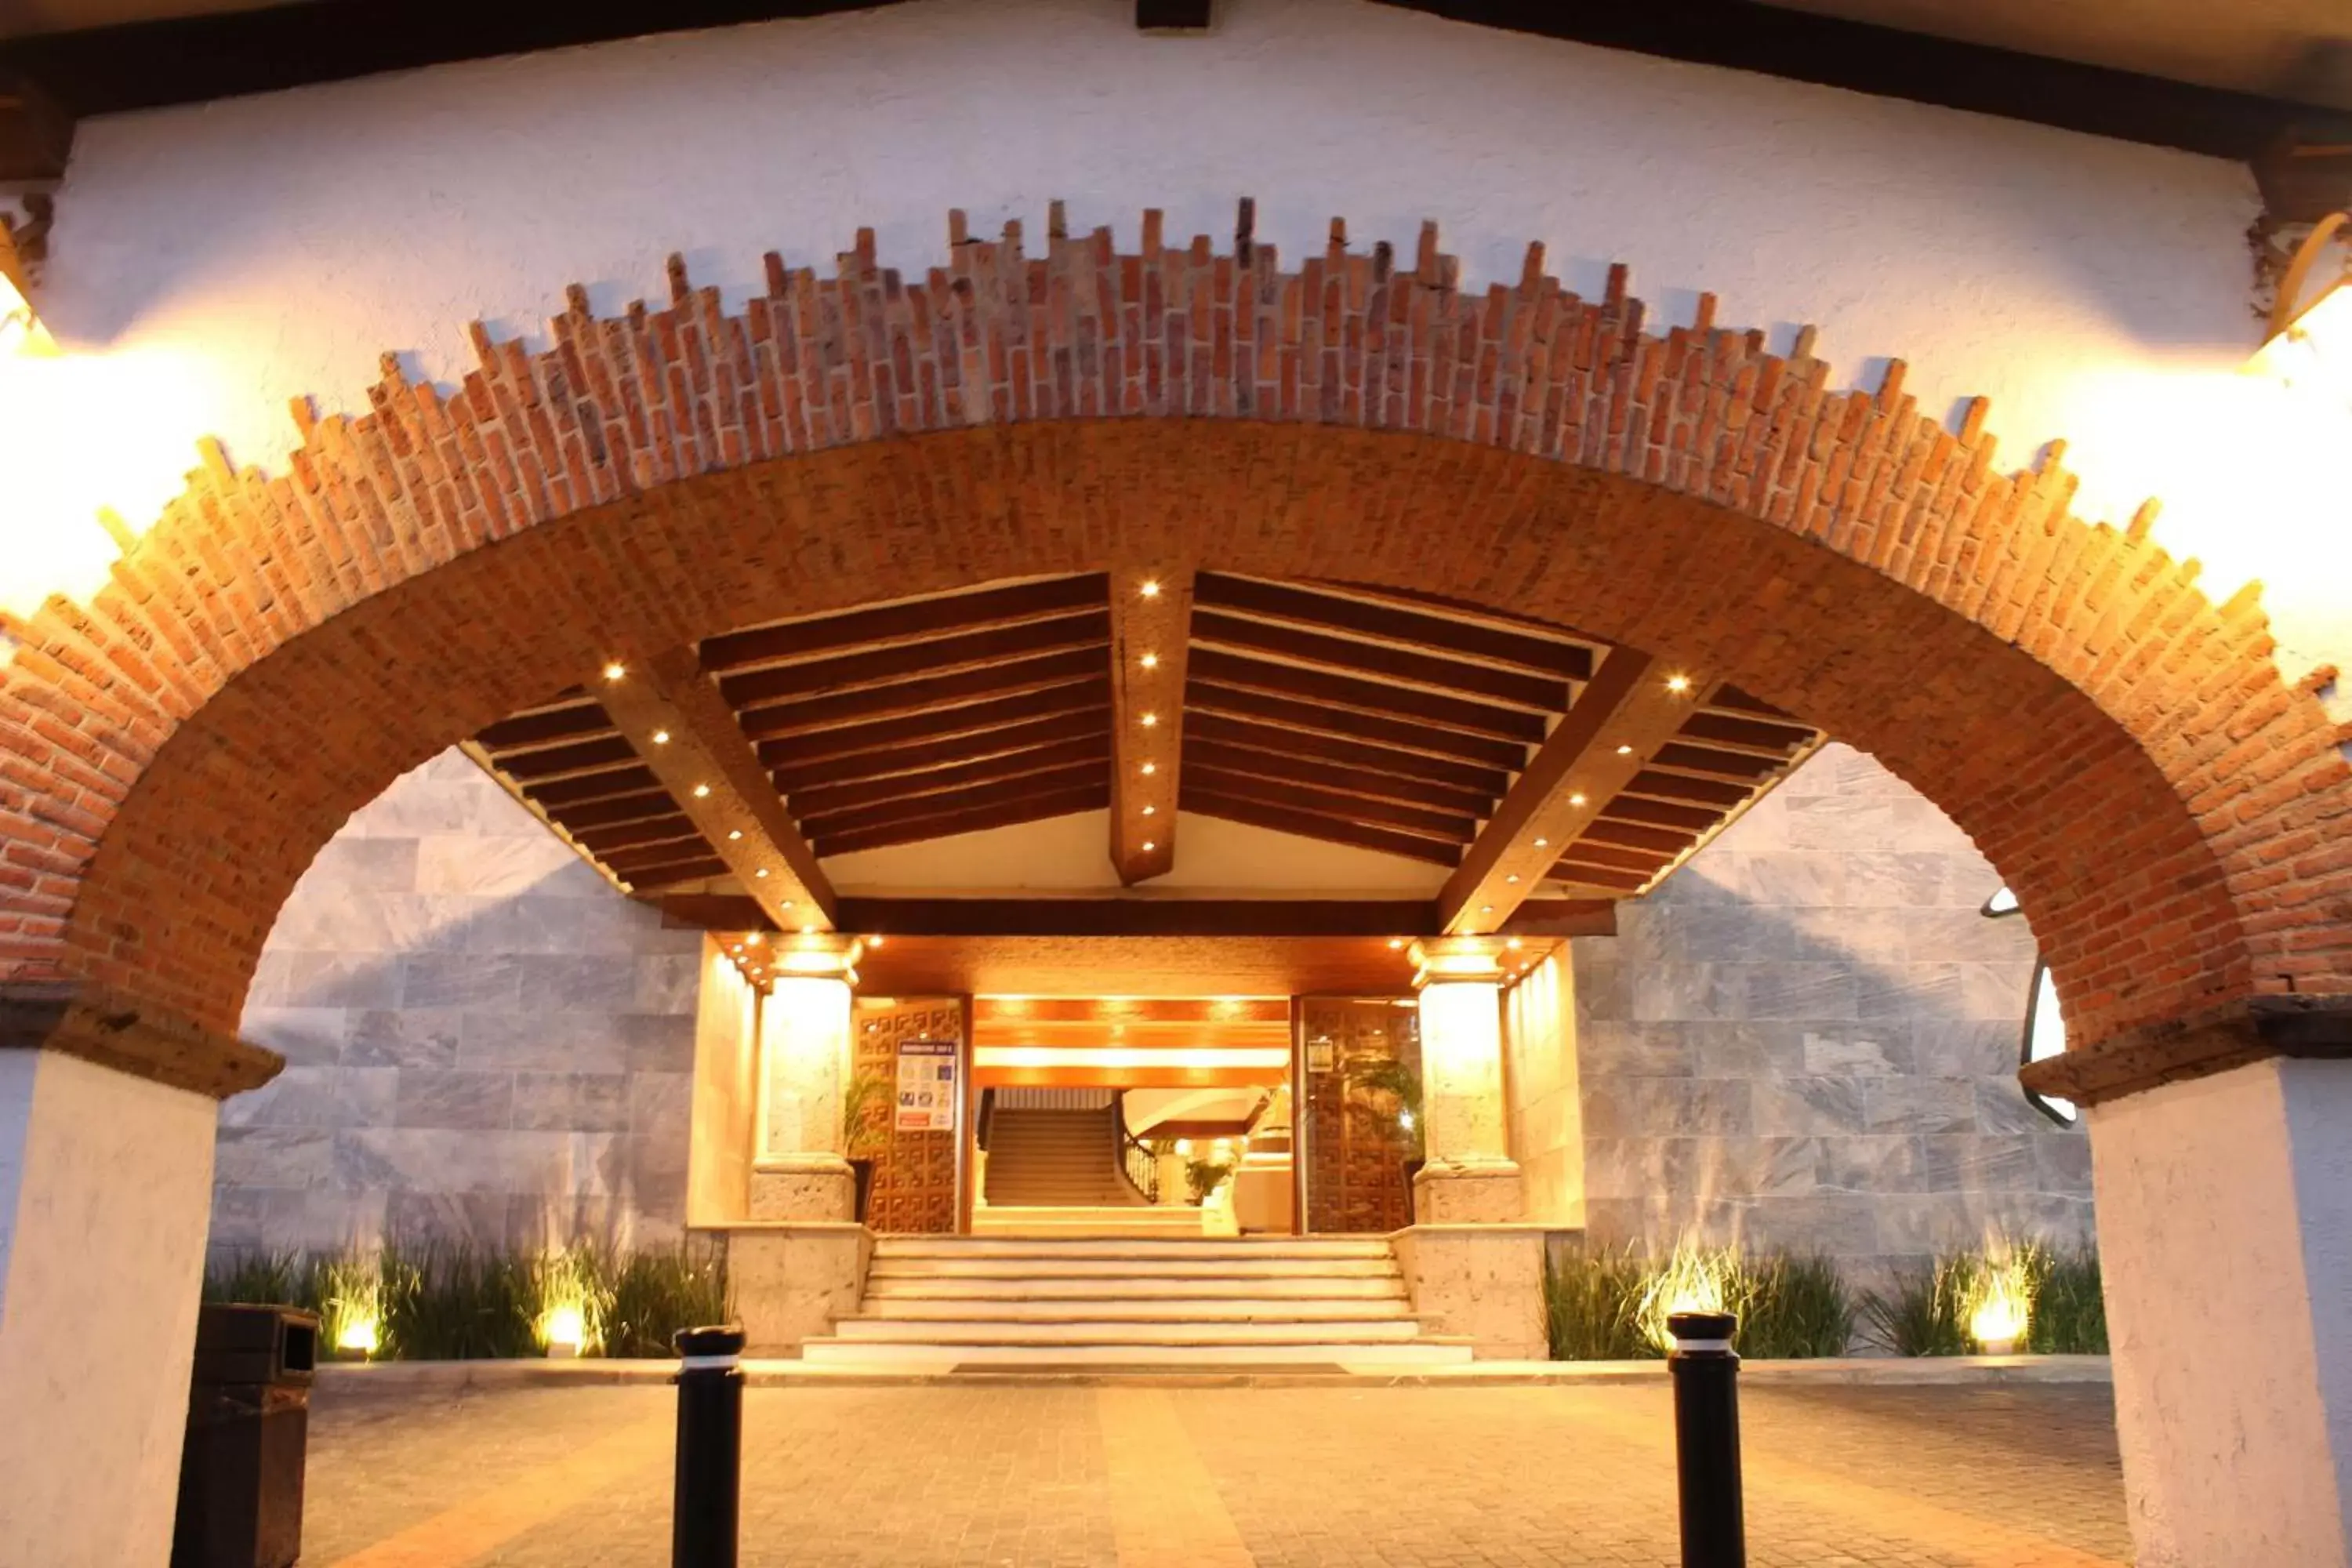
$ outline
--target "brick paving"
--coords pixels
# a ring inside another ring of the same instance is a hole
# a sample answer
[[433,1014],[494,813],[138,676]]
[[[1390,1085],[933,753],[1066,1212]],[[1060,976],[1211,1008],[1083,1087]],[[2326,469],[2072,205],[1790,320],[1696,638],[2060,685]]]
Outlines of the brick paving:
[[[743,1563],[750,1568],[814,1565],[1009,1564],[1175,1568],[1672,1564],[1676,1561],[1668,1395],[1663,1384],[1547,1387],[761,1387],[747,1394]],[[2082,1568],[2129,1560],[2108,1390],[2098,1385],[1965,1388],[1752,1387],[1743,1394],[1751,1562],[1760,1568]],[[368,1568],[667,1564],[671,1394],[638,1385],[479,1392],[323,1391],[314,1406],[305,1563]]]

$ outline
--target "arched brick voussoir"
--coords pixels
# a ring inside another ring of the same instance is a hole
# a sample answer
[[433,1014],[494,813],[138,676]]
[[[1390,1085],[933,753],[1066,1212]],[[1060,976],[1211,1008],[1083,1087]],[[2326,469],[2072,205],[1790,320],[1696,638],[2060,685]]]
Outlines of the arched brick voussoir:
[[1597,302],[1565,292],[1532,249],[1519,282],[1465,295],[1429,228],[1412,264],[1333,244],[1293,271],[1249,238],[1247,205],[1234,249],[1165,247],[1150,215],[1139,255],[1055,233],[1042,258],[951,231],[950,262],[913,281],[876,265],[868,234],[827,279],[770,260],[769,289],[733,316],[673,263],[670,304],[597,321],[576,289],[543,352],[474,333],[480,365],[447,397],[387,366],[364,416],[311,420],[286,475],[234,470],[217,449],[88,607],[54,604],[18,630],[25,647],[0,682],[0,978],[99,980],[226,1026],[272,914],[319,844],[401,768],[622,649],[646,651],[749,621],[1014,574],[1092,568],[1145,542],[1231,570],[1391,583],[1561,620],[1717,668],[1883,757],[1968,826],[2021,891],[2054,965],[2081,1042],[2144,1040],[2265,995],[2352,995],[2352,871],[2340,849],[2352,783],[2317,701],[2282,685],[2252,595],[2215,607],[2146,533],[2079,524],[2054,451],[2032,472],[1997,473],[1979,405],[1955,432],[1917,415],[1896,364],[1874,392],[1832,392],[1806,336],[1787,357],[1711,319],[1649,337],[1619,269]]

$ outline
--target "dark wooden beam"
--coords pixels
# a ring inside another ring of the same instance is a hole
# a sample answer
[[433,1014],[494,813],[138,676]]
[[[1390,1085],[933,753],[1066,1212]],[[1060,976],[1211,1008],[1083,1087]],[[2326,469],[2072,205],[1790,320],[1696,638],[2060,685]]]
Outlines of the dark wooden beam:
[[1447,813],[1248,773],[1234,772],[1212,765],[1196,756],[1186,771],[1207,793],[1281,806],[1342,821],[1394,827],[1441,841],[1454,853],[1476,832],[1476,816],[1466,813]]
[[[1108,752],[1109,731],[1107,710],[1098,708],[929,742],[879,746],[804,762],[788,752],[772,774],[788,797],[804,790],[888,778],[942,766],[972,763],[1004,754],[1078,740],[1097,740]],[[763,762],[772,754],[762,747]]]
[[1104,762],[1098,759],[958,789],[946,795],[925,795],[890,800],[802,817],[803,827],[813,839],[829,844],[868,832],[982,810],[1021,805],[1041,797],[1056,797],[1107,784]]
[[475,737],[477,742],[494,756],[614,732],[612,721],[602,707],[593,701],[519,715],[490,725]]
[[1759,756],[1677,742],[1658,748],[1653,760],[1658,767],[1705,773],[1753,784],[1780,769],[1787,759]]
[[[1435,902],[1428,900],[1252,900],[1113,897],[1053,898],[842,898],[836,906],[845,931],[891,938],[1087,937],[1361,937],[1400,941],[1441,934]],[[1505,933],[1558,937],[1615,934],[1615,900],[1539,899],[1528,900]],[[771,929],[755,902],[738,894],[674,894],[661,900],[664,925],[677,929],[735,931]]]
[[1695,713],[1680,732],[1681,737],[1691,741],[1773,754],[1784,758],[1814,741],[1816,732],[1806,727],[1716,713]]
[[1629,795],[1727,808],[1738,805],[1753,793],[1748,785],[1696,777],[1664,771],[1644,770],[1634,776],[1625,788]]
[[1279,832],[1347,845],[1448,867],[1454,865],[1460,852],[1454,845],[1426,837],[1371,826],[1206,789],[1196,783],[1186,787],[1180,797],[1182,810]]
[[610,851],[618,851],[651,844],[687,840],[699,844],[699,831],[687,816],[675,812],[605,827],[575,828],[566,824],[575,842],[601,858]]
[[[1477,766],[1423,753],[1333,737],[1308,730],[1253,721],[1213,711],[1194,711],[1187,717],[1187,746],[1208,742],[1227,748],[1269,753],[1320,766],[1330,765],[1366,774],[1377,774],[1402,784],[1439,788],[1490,803],[1508,786],[1509,773],[1502,768]],[[1202,690],[1196,682],[1190,690]]]
[[910,679],[840,694],[753,709],[742,714],[743,732],[757,742],[957,707],[982,700],[1005,698],[1104,677],[1104,658],[1098,647],[1086,647],[998,666],[982,667],[926,679]]
[[1213,0],[1135,0],[1135,22],[1140,31],[1159,33],[1186,33],[1205,31],[1212,26]]
[[[1640,5],[1554,0],[1388,0],[1389,4],[1469,23],[1795,79],[2238,160],[2251,160],[2298,122],[2340,127],[2347,117],[2335,110],[1737,0],[1651,0]],[[16,39],[0,48],[0,70],[33,81],[68,118],[126,111],[646,35],[873,8],[888,0],[664,0],[664,4],[568,4],[534,0],[484,5],[477,0],[317,0]],[[1138,0],[1177,15],[1196,15],[1205,0]],[[53,178],[63,159],[52,152],[43,173],[10,177]]]
[[700,671],[695,649],[688,647],[646,659],[637,668],[608,668],[598,697],[629,742],[698,828],[713,852],[782,929],[833,930],[834,891],[809,845],[794,824],[716,685]]
[[[1186,689],[1187,716],[1213,713],[1268,723],[1283,729],[1360,740],[1428,757],[1441,763],[1456,763],[1489,771],[1515,772],[1525,764],[1527,747],[1525,742],[1490,739],[1406,720],[1399,720],[1227,686],[1201,678],[1197,666]],[[1462,778],[1462,774],[1424,772],[1420,776]]]
[[950,811],[818,840],[819,854],[827,857],[984,830],[1100,809],[1109,805],[1110,789],[1107,779],[1060,794],[1032,795],[994,806]]
[[572,776],[612,772],[634,766],[638,757],[625,738],[616,733],[593,740],[539,750],[494,755],[499,768],[523,785]]
[[1255,749],[1226,745],[1194,734],[1186,744],[1186,764],[1319,787],[1349,796],[1419,805],[1474,819],[1483,817],[1491,810],[1501,785],[1492,794],[1460,790],[1451,786],[1285,753],[1269,746]]
[[2272,99],[1741,0],[1646,0],[1639,5],[1551,0],[1382,0],[1387,4],[1461,21],[1606,47],[1726,68],[2242,161],[2252,159],[2291,125],[2314,119],[2343,124],[2352,116]]
[[1492,663],[1501,663],[1570,680],[1590,679],[1595,664],[1591,650],[1579,644],[1553,640],[1483,623],[1401,608],[1394,605],[1247,578],[1203,574],[1197,599],[1202,605],[1262,619],[1354,633],[1417,648],[1437,649]]
[[704,668],[722,674],[746,668],[857,648],[888,646],[982,628],[1053,618],[1107,604],[1106,577],[1099,573],[883,606],[749,630],[707,639],[700,645]]
[[[625,788],[566,799],[555,799],[555,791],[569,786],[544,786],[529,792],[530,797],[551,816],[562,822],[567,827],[597,826],[627,821],[674,812],[677,807],[647,769],[632,769]],[[597,781],[572,781],[583,784]]]
[[[63,179],[75,134],[75,116],[30,74],[17,66],[0,66],[0,182],[44,184]],[[0,60],[8,59],[10,51],[0,48]]]
[[1585,834],[1614,796],[1683,726],[1711,682],[1687,672],[1667,672],[1640,651],[1622,647],[1612,651],[1503,799],[1439,895],[1444,927],[1449,934],[1484,934],[1496,930],[1552,869],[1561,847]]
[[638,893],[656,892],[690,882],[704,882],[727,875],[730,868],[719,858],[706,855],[698,858],[682,859],[663,865],[640,867],[627,876],[633,891]]
[[1192,635],[1196,644],[1265,655],[1351,675],[1370,675],[1548,711],[1559,711],[1568,706],[1570,691],[1567,680],[1469,662],[1378,642],[1357,640],[1206,609],[1193,617]]
[[1391,719],[1403,717],[1480,735],[1530,744],[1541,741],[1546,727],[1542,714],[1395,685],[1196,647],[1192,655],[1192,672],[1211,684],[1273,694]]
[[719,689],[733,708],[829,697],[918,677],[992,669],[1034,655],[1106,646],[1111,634],[1108,611],[1090,610],[1049,620],[1034,621],[751,670],[722,677]]
[[1131,886],[1170,871],[1174,864],[1188,660],[1195,573],[1187,563],[1163,561],[1132,563],[1111,574],[1111,680],[1113,694],[1109,852],[1113,867],[1123,884]]
[[787,800],[795,816],[803,821],[877,804],[929,796],[1083,763],[1107,768],[1111,746],[1108,733],[1096,732],[1044,745],[1005,752],[968,761],[791,793]]

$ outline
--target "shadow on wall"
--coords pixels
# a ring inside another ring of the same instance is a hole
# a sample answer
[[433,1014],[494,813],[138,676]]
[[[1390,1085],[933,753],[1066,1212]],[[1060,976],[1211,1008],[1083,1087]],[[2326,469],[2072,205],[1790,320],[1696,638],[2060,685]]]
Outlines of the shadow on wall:
[[1680,870],[1655,898],[1622,907],[1618,936],[1573,943],[1589,1238],[1664,1249],[1689,1233],[1706,1242],[1831,1254],[1864,1286],[1935,1253],[1980,1243],[1990,1227],[2063,1243],[2090,1238],[2093,1219],[2087,1138],[2046,1119],[2027,1101],[2015,1078],[2035,951],[2025,922],[1979,913],[2000,879],[1949,818],[1867,756],[1831,745]]
[[247,999],[243,1033],[286,1056],[289,1066],[273,1083],[225,1103],[217,1145],[212,1242],[215,1251],[337,1248],[395,1234],[525,1248],[581,1237],[619,1246],[664,1246],[682,1235],[700,933],[662,930],[659,914],[618,894],[461,753],[452,750],[406,775],[350,820],[309,869],[278,919]]

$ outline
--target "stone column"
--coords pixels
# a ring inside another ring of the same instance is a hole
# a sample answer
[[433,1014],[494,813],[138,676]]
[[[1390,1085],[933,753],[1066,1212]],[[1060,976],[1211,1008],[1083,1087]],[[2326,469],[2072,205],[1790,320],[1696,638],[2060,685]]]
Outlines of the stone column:
[[1521,1172],[1509,1154],[1504,1082],[1501,993],[1503,938],[1451,936],[1421,942],[1412,950],[1419,994],[1425,1164],[1415,1179],[1415,1222],[1426,1224],[1511,1223],[1525,1215]]
[[119,994],[83,986],[0,985],[0,1557],[67,1568],[164,1563],[169,1551],[209,1215],[218,1099],[266,1082],[283,1064],[275,1055],[199,1028]]
[[751,1217],[757,1220],[850,1221],[855,1214],[854,1176],[844,1154],[843,1095],[853,1063],[852,1002],[860,944],[855,937],[819,933],[778,938],[772,981],[759,1007],[761,1067],[756,1153],[751,1185]]
[[2145,1568],[2221,1568],[2268,1563],[2347,1568],[2352,1535],[2352,1061],[2273,1058],[2107,1100],[2087,1108],[2121,1450],[2137,1560]]

